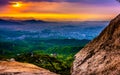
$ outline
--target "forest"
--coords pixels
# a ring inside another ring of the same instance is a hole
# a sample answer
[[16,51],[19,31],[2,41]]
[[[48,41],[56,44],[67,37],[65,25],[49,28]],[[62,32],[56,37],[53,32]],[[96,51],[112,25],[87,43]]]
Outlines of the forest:
[[70,68],[71,68],[74,57],[75,54],[87,44],[90,40],[84,40],[86,39],[81,40],[71,39],[35,39],[27,38],[23,40],[16,40],[12,41],[4,40],[5,41],[1,40],[0,41],[0,60],[7,60],[13,58],[17,61],[31,63],[36,65],[40,67],[42,67],[48,69],[53,72],[63,75],[70,75]]

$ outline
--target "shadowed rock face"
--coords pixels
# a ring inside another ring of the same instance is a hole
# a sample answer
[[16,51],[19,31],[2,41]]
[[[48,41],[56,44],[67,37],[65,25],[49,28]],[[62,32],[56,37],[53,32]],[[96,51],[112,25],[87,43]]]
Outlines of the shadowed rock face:
[[25,63],[23,63],[12,61],[7,62],[9,61],[0,61],[0,75],[58,75],[54,73],[53,73],[48,70],[46,70],[44,69],[31,64]]
[[79,52],[75,55],[75,61],[73,62],[73,66],[71,71],[72,75],[120,75],[120,15],[119,15],[114,19],[113,19],[107,27],[102,31],[100,35],[88,44]]

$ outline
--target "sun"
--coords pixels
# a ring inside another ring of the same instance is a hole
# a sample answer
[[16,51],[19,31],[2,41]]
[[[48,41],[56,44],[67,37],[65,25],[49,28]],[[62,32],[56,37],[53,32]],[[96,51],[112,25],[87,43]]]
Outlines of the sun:
[[12,6],[18,8],[16,7],[21,7],[22,5],[22,3],[18,2],[14,2]]

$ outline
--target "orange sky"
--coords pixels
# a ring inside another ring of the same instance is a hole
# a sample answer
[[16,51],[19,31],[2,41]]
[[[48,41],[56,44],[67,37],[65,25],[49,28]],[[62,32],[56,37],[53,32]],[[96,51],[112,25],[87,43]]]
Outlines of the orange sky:
[[94,20],[109,20],[114,17],[118,14],[119,14],[120,10],[119,8],[120,8],[119,4],[116,2],[112,4],[114,5],[106,5],[106,6],[90,4],[80,3],[72,2],[74,3],[68,2],[33,2],[35,3],[31,2],[22,2],[18,1],[20,2],[10,2],[10,4],[3,6],[1,6],[0,11],[1,11],[0,13],[0,17],[8,17],[23,18],[23,17],[27,18],[31,17],[37,19],[52,21],[77,21]]

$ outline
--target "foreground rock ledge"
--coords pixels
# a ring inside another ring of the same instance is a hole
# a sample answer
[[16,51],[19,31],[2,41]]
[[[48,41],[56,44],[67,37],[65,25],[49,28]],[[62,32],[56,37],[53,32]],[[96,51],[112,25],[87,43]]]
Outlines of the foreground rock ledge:
[[120,15],[119,15],[114,19],[112,20],[108,26],[104,29],[100,35],[88,44],[79,52],[75,55],[75,61],[73,62],[73,66],[71,71],[72,75],[120,75]]
[[22,63],[14,61],[0,61],[0,75],[56,75],[58,74],[53,73],[48,70],[46,70],[44,69],[31,64],[26,63]]

